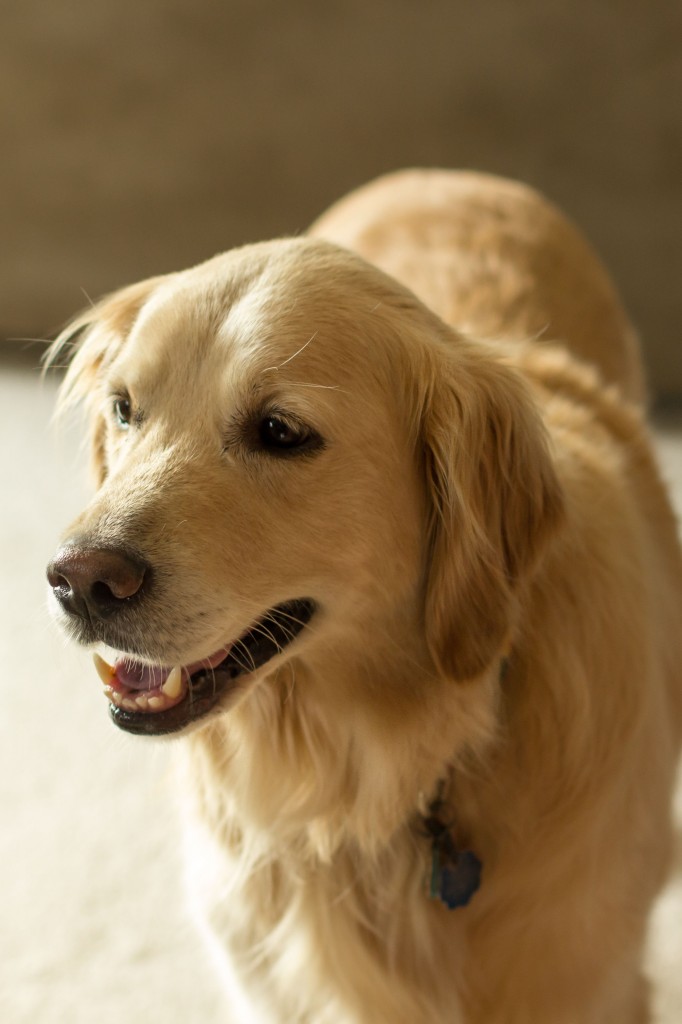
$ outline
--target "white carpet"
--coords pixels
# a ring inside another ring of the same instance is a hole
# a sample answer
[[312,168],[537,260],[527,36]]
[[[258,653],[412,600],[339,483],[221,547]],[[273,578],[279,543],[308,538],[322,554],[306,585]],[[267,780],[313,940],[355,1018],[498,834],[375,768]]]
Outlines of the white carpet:
[[[109,724],[100,687],[87,655],[67,645],[50,622],[46,611],[44,571],[60,532],[84,502],[88,486],[74,433],[57,436],[49,425],[55,387],[19,367],[0,368],[2,503],[0,509],[0,655],[2,659],[0,714],[0,864],[0,1021],[9,1024],[229,1024],[229,1013],[183,907],[178,829],[174,814],[170,764],[174,745],[139,742],[122,734]],[[682,849],[677,875],[659,905],[652,944],[652,973],[656,981],[658,1024],[678,1024],[682,1019]],[[662,457],[682,509],[682,418],[670,420],[659,433]]]

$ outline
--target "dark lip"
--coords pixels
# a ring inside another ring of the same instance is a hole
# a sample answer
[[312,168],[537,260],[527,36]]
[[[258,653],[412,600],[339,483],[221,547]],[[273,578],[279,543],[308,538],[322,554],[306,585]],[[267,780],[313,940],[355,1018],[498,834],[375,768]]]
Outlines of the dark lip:
[[187,728],[211,712],[224,695],[235,687],[239,679],[254,672],[291,644],[310,621],[318,607],[311,598],[299,598],[275,606],[262,617],[233,647],[223,662],[211,670],[200,670],[192,675],[186,696],[180,703],[167,711],[153,713],[135,712],[110,704],[110,716],[119,728],[136,735],[157,736],[168,735]]

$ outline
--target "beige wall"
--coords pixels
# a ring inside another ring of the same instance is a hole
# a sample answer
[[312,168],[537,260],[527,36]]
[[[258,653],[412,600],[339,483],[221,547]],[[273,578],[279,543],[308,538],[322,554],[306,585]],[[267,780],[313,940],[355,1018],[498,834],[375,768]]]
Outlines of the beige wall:
[[26,0],[1,7],[0,37],[0,334],[45,334],[92,296],[145,275],[182,267],[240,242],[301,230],[326,204],[356,184],[388,169],[414,164],[475,167],[523,178],[553,196],[586,230],[608,263],[642,332],[652,378],[659,393],[682,393],[680,334],[682,319],[682,4],[677,0],[346,0]]

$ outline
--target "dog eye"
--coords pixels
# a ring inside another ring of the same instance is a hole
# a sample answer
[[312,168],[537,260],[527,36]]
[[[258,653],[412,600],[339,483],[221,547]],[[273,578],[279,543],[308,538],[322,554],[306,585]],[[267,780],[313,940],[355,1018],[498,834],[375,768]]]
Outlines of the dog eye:
[[303,424],[291,421],[275,414],[262,419],[258,426],[258,440],[262,449],[276,453],[295,453],[299,451],[308,451],[322,446],[321,438],[314,431]]
[[113,401],[113,411],[119,426],[124,428],[129,426],[132,418],[132,411],[130,399],[126,397],[118,396]]
[[262,420],[259,426],[259,438],[263,446],[281,449],[292,449],[305,442],[307,434],[304,430],[289,423],[280,417],[271,416]]

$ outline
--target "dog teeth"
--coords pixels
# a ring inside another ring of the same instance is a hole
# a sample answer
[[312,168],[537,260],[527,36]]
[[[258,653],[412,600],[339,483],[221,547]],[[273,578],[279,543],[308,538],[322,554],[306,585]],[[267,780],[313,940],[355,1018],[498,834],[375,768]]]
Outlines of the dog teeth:
[[180,666],[175,666],[170,673],[160,688],[166,696],[172,699],[179,697],[182,691],[182,672]]
[[182,670],[179,666],[174,667],[162,685],[151,693],[145,692],[132,692],[124,687],[122,693],[116,682],[116,669],[96,652],[93,656],[94,665],[104,685],[104,692],[108,700],[117,707],[125,710],[139,712],[157,712],[164,711],[174,706],[182,696],[184,688]]
[[105,686],[110,685],[115,675],[115,671],[114,667],[110,665],[100,656],[96,653],[93,653],[93,661],[97,672]]

